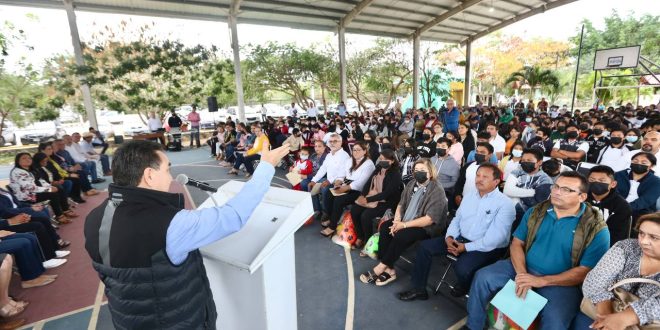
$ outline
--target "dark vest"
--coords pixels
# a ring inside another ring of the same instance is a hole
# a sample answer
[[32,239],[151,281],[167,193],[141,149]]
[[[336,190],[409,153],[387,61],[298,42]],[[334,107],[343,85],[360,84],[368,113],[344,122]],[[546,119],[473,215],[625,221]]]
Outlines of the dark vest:
[[201,255],[198,250],[192,251],[181,265],[172,265],[165,251],[167,229],[174,215],[183,208],[184,198],[179,194],[173,194],[133,187],[122,187],[110,185],[111,198],[93,210],[87,218],[85,225],[85,247],[93,261],[93,266],[105,285],[105,292],[115,328],[120,329],[215,329],[217,314]]
[[[568,139],[563,139],[561,140],[560,141],[560,150],[568,151],[573,152],[577,151],[579,146],[582,142],[581,140],[577,139],[572,142],[568,142]],[[572,160],[564,159],[563,164],[570,167],[574,170],[576,169],[578,162]]]

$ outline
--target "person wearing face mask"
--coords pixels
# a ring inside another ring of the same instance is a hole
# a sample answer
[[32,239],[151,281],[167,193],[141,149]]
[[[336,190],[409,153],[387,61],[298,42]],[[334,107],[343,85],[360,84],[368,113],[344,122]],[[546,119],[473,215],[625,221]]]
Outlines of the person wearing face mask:
[[414,139],[411,138],[404,142],[403,153],[400,159],[401,159],[401,170],[402,180],[404,184],[406,184],[413,179],[413,167],[415,162],[420,158],[416,151],[416,143]]
[[563,120],[561,120],[557,122],[556,126],[556,130],[551,133],[550,138],[553,142],[554,143],[561,140],[566,138],[566,127],[567,123]]
[[[643,139],[641,146],[641,151],[651,153],[657,158],[660,157],[660,132],[655,131],[651,131],[646,134]],[[656,175],[660,175],[660,170],[657,165],[652,168]]]
[[599,165],[591,168],[588,175],[589,187],[588,202],[599,210],[607,224],[610,234],[610,245],[612,246],[617,242],[628,238],[631,222],[632,211],[630,206],[622,196],[616,191],[617,182],[615,179],[615,172],[607,166]]
[[540,149],[543,153],[543,155],[549,157],[552,151],[553,143],[550,138],[551,130],[547,127],[539,127],[535,133],[535,137],[530,140],[527,144],[527,148],[536,148]]
[[[394,210],[399,202],[400,196],[401,177],[399,173],[399,164],[396,158],[393,150],[387,149],[382,151],[376,162],[376,168],[367,182],[364,186],[360,195],[352,206],[350,211],[355,227],[357,236],[357,240],[355,244],[356,248],[362,248],[364,244],[374,233],[375,220],[383,215],[387,209]],[[361,253],[360,256],[367,256]]]
[[617,182],[616,188],[618,193],[626,199],[632,210],[634,220],[642,215],[655,212],[656,210],[656,203],[660,195],[660,178],[654,175],[653,168],[657,164],[657,159],[652,153],[646,152],[640,152],[632,157],[630,169],[621,171],[615,173],[615,178]]
[[398,128],[399,134],[398,139],[399,145],[403,145],[406,140],[412,136],[414,128],[414,125],[411,118],[409,114],[407,114],[399,125]]
[[625,140],[626,138],[626,145],[632,149],[633,150],[640,150],[642,146],[641,132],[637,129],[633,128],[627,130]]
[[[483,131],[477,134],[476,142],[478,143],[480,142],[489,143],[490,135],[490,133]],[[468,153],[465,161],[464,165],[471,162],[475,161],[475,159],[476,149]],[[496,156],[494,152],[490,157],[489,162],[495,165],[499,164]]]
[[461,204],[462,198],[473,192],[476,189],[475,182],[476,173],[479,166],[487,161],[493,155],[494,151],[493,146],[492,146],[486,142],[478,142],[475,155],[475,161],[467,163],[461,169],[455,188],[455,195],[454,200],[457,206]]
[[[298,159],[295,160],[293,164],[289,169],[289,173],[298,173],[301,177],[306,178],[313,172],[313,165],[311,160],[309,159],[310,155],[310,151],[307,147],[303,147],[298,154]],[[291,188],[294,190],[302,190],[301,182]]]
[[447,111],[443,113],[443,119],[445,132],[448,131],[454,131],[458,130],[459,121],[460,117],[460,110],[456,107],[453,99],[448,99],[446,102]]
[[425,128],[422,135],[422,141],[418,142],[416,149],[420,157],[424,158],[428,158],[432,157],[435,153],[436,143],[432,140],[431,129]]
[[436,142],[445,135],[444,132],[442,123],[438,122],[437,122],[433,125],[432,130],[433,128],[433,134],[432,138],[434,142]]
[[430,159],[436,169],[438,176],[438,183],[444,188],[446,196],[453,196],[454,187],[458,179],[460,171],[460,165],[448,152],[452,143],[448,138],[441,138],[437,141],[436,148],[436,154]]
[[545,200],[549,197],[551,188],[553,181],[546,173],[541,170],[543,162],[543,154],[540,149],[533,148],[523,150],[520,162],[520,168],[512,171],[506,178],[503,193],[510,198],[514,202],[516,210],[516,219],[520,220],[525,212],[530,208]]
[[585,159],[586,155],[589,151],[589,147],[588,143],[581,140],[579,138],[578,128],[573,124],[567,126],[566,138],[559,141],[554,144],[551,154],[551,157],[558,158],[563,160],[563,164],[573,169],[577,168],[577,164]]
[[368,145],[362,141],[354,144],[352,148],[352,157],[351,161],[339,165],[344,167],[343,175],[341,175],[344,179],[337,179],[332,183],[334,192],[326,195],[325,204],[329,213],[329,219],[321,222],[321,225],[326,228],[319,233],[326,237],[331,237],[335,232],[343,211],[344,207],[353,204],[359,195],[370,176],[373,172],[375,168],[374,164],[368,157]]
[[587,162],[593,163],[597,163],[599,156],[601,152],[605,147],[610,145],[610,140],[605,134],[605,124],[602,122],[596,122],[593,127],[592,133],[586,140],[589,146],[589,150],[587,154]]
[[443,190],[437,183],[437,174],[429,159],[419,159],[414,166],[414,181],[409,182],[404,189],[392,220],[385,221],[380,227],[379,233],[378,255],[379,263],[370,271],[364,273],[359,276],[360,281],[366,284],[374,283],[378,286],[384,286],[397,279],[394,265],[404,251],[418,241],[439,236],[446,227],[447,201]]
[[350,163],[351,159],[347,152],[346,152],[341,148],[342,140],[341,136],[335,133],[326,134],[329,138],[328,142],[330,150],[330,152],[326,154],[325,159],[312,179],[308,184],[309,191],[311,191],[317,183],[321,185],[319,194],[321,203],[319,209],[314,208],[316,212],[321,212],[321,220],[326,220],[329,216],[330,211],[326,203],[327,195],[330,194],[329,190],[332,186],[332,183],[338,180],[343,180],[345,177],[345,169],[346,163]]
[[506,156],[499,162],[498,167],[503,171],[504,175],[503,179],[506,180],[511,172],[515,170],[520,168],[519,164],[525,147],[523,141],[517,141],[512,145],[511,154]]
[[625,129],[621,126],[612,128],[609,140],[609,144],[601,150],[595,163],[610,167],[615,172],[621,171],[630,168],[630,160],[632,153],[631,149],[624,142],[624,135]]
[[478,168],[476,182],[477,190],[466,197],[465,203],[459,208],[447,231],[445,237],[434,238],[423,241],[418,247],[412,277],[413,289],[399,294],[399,299],[405,301],[429,299],[426,288],[433,256],[451,254],[458,258],[453,268],[458,283],[451,291],[452,295],[458,297],[465,295],[469,289],[474,274],[480,269],[497,261],[506,251],[509,241],[512,224],[515,218],[515,212],[508,198],[497,190],[502,173],[497,167],[486,162]]

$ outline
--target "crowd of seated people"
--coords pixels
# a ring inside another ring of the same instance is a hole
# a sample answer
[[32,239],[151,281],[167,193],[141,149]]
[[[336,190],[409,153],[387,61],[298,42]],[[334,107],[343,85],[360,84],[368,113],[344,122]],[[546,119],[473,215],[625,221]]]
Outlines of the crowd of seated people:
[[[619,313],[613,313],[611,307],[612,293],[606,290],[619,279],[642,276],[660,281],[659,223],[660,189],[657,169],[660,152],[660,113],[655,105],[635,108],[630,104],[608,109],[600,107],[580,112],[554,106],[536,109],[517,104],[515,108],[484,106],[460,109],[451,99],[443,109],[381,109],[350,114],[329,113],[312,117],[267,118],[262,124],[272,145],[294,141],[298,152],[290,170],[302,174],[303,180],[296,188],[311,193],[315,213],[308,223],[317,221],[323,226],[322,235],[332,236],[344,215],[350,214],[356,229],[356,248],[362,248],[372,235],[378,235],[377,264],[357,277],[364,283],[384,286],[397,279],[396,261],[411,246],[416,250],[410,290],[398,294],[403,301],[428,298],[427,287],[434,256],[453,256],[453,271],[458,281],[450,293],[456,296],[467,295],[468,320],[465,329],[483,329],[486,325],[486,310],[491,299],[510,279],[516,283],[516,294],[522,297],[531,289],[549,300],[539,315],[541,328],[564,329],[586,325],[601,329],[617,329],[621,321],[641,325],[660,320],[660,301],[653,294],[654,286],[623,286],[640,297],[640,302]],[[580,311],[580,303],[584,296],[599,308],[600,316],[593,320]],[[605,261],[616,263],[611,268]]]
[[[334,236],[341,221],[349,213],[357,230],[355,247],[362,248],[373,235],[378,235],[377,264],[356,277],[364,283],[384,286],[397,279],[396,263],[408,248],[415,256],[410,289],[397,295],[403,301],[428,298],[427,287],[434,256],[450,256],[457,282],[450,294],[461,297],[468,293],[466,329],[483,329],[486,325],[486,310],[491,299],[510,279],[516,283],[516,294],[522,297],[531,289],[549,300],[539,316],[542,329],[564,329],[586,324],[598,329],[618,329],[622,321],[641,325],[660,320],[660,300],[652,294],[653,286],[623,286],[639,295],[641,301],[620,313],[613,313],[609,302],[613,298],[607,288],[619,279],[644,276],[659,281],[660,225],[657,221],[660,204],[658,161],[660,154],[660,113],[655,105],[635,108],[631,103],[614,108],[595,107],[585,111],[571,111],[566,107],[517,103],[510,107],[480,106],[460,108],[451,98],[441,109],[379,109],[355,113],[328,113],[307,117],[294,114],[278,120],[267,116],[262,123],[252,123],[249,134],[243,123],[224,122],[211,143],[213,151],[235,175],[242,169],[249,175],[261,148],[289,143],[292,159],[282,167],[301,175],[302,180],[294,189],[310,192],[314,213],[307,223],[319,222],[322,236]],[[579,312],[582,297],[592,300],[601,315],[595,320]],[[615,268],[603,263],[606,259],[617,263]]]

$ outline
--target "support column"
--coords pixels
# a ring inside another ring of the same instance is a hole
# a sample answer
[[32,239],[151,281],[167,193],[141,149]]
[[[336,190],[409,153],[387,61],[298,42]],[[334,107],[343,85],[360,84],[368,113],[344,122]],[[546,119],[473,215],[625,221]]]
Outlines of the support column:
[[470,81],[471,73],[471,46],[472,40],[467,39],[466,44],[466,63],[465,67],[464,90],[464,95],[463,106],[464,108],[469,106],[470,99],[471,79]]
[[[73,5],[73,0],[64,0],[64,5],[67,15],[69,24],[76,63],[79,66],[83,66],[84,62],[79,34]],[[90,126],[98,130],[99,129],[94,106],[92,100],[89,85],[82,83],[86,80],[84,76],[80,76],[79,78],[81,82],[80,85],[83,100]]]
[[340,83],[340,101],[347,102],[347,80],[346,63],[345,48],[346,44],[345,39],[345,31],[343,18],[340,22],[338,30],[338,37],[339,59]]
[[420,35],[416,33],[413,37],[413,98],[413,108],[416,109],[419,107],[419,102],[420,80]]
[[239,46],[237,28],[237,13],[234,12],[229,14],[228,21],[228,25],[230,29],[231,33],[231,47],[233,51],[233,60],[235,77],[236,93],[238,105],[238,117],[241,122],[245,123],[246,121],[245,110],[244,93],[242,81],[242,74],[241,72]]

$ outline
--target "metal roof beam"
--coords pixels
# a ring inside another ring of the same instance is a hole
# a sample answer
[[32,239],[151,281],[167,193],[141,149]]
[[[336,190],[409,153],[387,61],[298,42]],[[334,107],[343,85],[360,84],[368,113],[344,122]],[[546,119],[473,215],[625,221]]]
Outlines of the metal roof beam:
[[558,0],[551,3],[545,4],[530,10],[526,12],[509,19],[503,21],[468,38],[467,38],[460,42],[461,46],[465,45],[468,41],[473,41],[491,33],[512,24],[540,13],[544,13],[546,10],[550,10],[576,1],[578,0]]
[[[534,9],[534,7],[526,4],[517,2],[518,1],[510,0],[500,0],[500,1],[511,4],[515,5],[529,9],[529,10]],[[542,1],[546,3],[548,2],[546,1],[540,0]]]
[[[412,0],[408,0],[409,3],[422,5],[432,7],[438,9],[447,11],[452,9],[452,7],[444,6],[439,5],[428,1]],[[381,7],[380,8],[399,11],[410,12],[405,9],[399,8],[383,5],[375,4],[371,6],[375,8]],[[482,18],[494,20],[494,18],[490,16],[478,13],[471,11],[465,10],[464,13],[468,14]],[[414,12],[416,14],[424,15],[426,16],[433,17],[435,16],[426,12]]]
[[421,35],[428,30],[433,27],[450,18],[455,15],[460,13],[472,6],[479,4],[483,0],[466,0],[435,18],[434,19],[419,27],[411,36],[417,35]]
[[362,0],[348,13],[340,20],[340,24],[343,28],[344,27],[348,26],[358,15],[372,3],[375,1],[373,0]]

